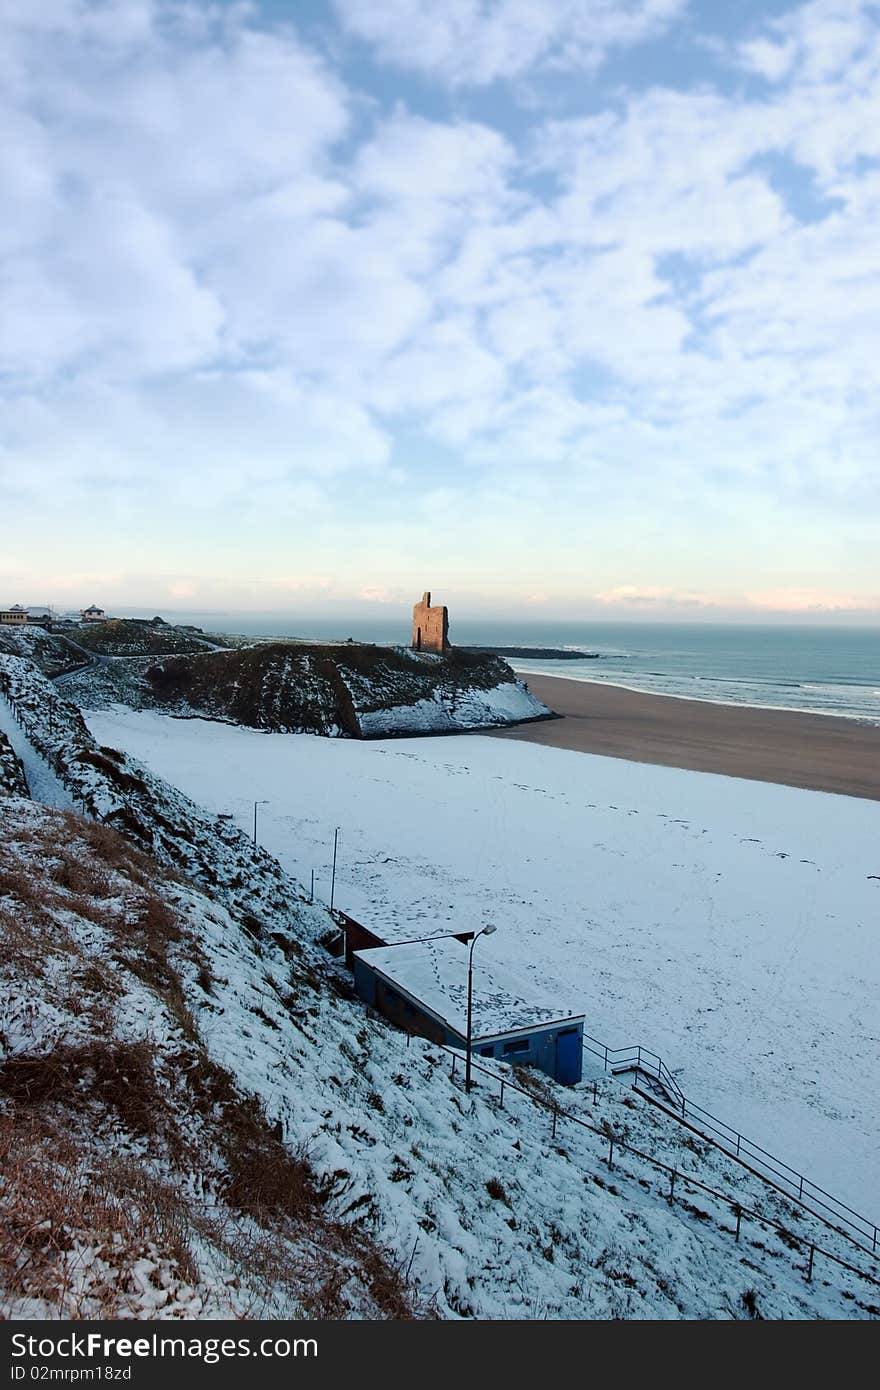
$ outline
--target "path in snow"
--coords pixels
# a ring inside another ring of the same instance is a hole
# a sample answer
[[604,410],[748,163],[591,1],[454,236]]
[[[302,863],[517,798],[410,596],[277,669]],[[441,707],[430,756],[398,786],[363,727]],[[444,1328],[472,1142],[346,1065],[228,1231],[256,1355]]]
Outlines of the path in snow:
[[615,1047],[639,1041],[658,1050],[675,1072],[685,1093],[873,1219],[880,1217],[880,1152],[876,1143],[880,1085],[880,879],[880,803],[475,736],[368,743],[268,734],[207,722],[116,710],[87,717],[98,741],[126,749],[213,812],[230,811],[248,828],[259,798],[259,839],[307,886],[314,867],[319,895],[327,899],[334,826],[341,826],[335,903],[393,938],[494,921],[500,930],[478,946],[585,1010],[588,1031]]
[[74,804],[72,796],[53,769],[29,741],[16,722],[11,708],[4,696],[0,695],[0,731],[6,735],[14,751],[24,766],[25,773],[32,798],[48,806],[63,809],[71,809]]

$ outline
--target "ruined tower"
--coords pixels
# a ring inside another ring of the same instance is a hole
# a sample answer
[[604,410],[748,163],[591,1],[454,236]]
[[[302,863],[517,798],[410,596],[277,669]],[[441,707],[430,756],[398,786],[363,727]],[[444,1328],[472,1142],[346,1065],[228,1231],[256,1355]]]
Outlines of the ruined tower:
[[414,606],[413,615],[412,648],[418,651],[426,651],[441,654],[445,653],[450,645],[448,637],[448,611],[446,606],[431,606],[431,592],[425,592],[421,601]]

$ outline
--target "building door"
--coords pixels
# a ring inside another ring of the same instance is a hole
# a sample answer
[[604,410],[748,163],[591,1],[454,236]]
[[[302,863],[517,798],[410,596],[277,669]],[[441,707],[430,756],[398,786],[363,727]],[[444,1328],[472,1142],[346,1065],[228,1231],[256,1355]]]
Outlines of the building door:
[[582,1073],[581,1060],[581,1040],[577,1029],[569,1029],[558,1034],[556,1040],[556,1060],[555,1079],[562,1084],[574,1084],[579,1081]]

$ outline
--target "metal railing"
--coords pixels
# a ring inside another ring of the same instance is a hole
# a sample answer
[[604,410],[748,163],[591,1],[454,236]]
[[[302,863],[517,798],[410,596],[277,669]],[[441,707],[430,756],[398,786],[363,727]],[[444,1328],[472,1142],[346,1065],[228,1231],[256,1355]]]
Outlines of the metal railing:
[[601,1061],[605,1070],[611,1073],[634,1072],[647,1076],[665,1092],[669,1102],[668,1114],[673,1118],[686,1122],[728,1155],[746,1165],[773,1184],[779,1190],[867,1252],[876,1256],[880,1250],[880,1225],[857,1211],[711,1112],[687,1099],[674,1076],[658,1054],[640,1045],[613,1050],[594,1038],[584,1035],[584,1050]]
[[674,1076],[658,1054],[642,1045],[613,1049],[584,1033],[583,1040],[584,1050],[602,1061],[605,1070],[616,1074],[631,1071],[641,1072],[657,1083],[676,1105],[687,1102]]
[[[709,1194],[729,1210],[735,1222],[735,1227],[725,1226],[719,1219],[718,1228],[733,1236],[737,1243],[740,1239],[742,1220],[749,1220],[775,1232],[789,1249],[798,1248],[807,1258],[803,1272],[806,1282],[812,1282],[816,1255],[819,1255],[874,1287],[880,1287],[880,1277],[858,1267],[808,1237],[799,1235],[772,1218],[744,1205],[735,1195],[718,1191],[690,1175],[636,1148],[606,1122],[600,1127],[561,1107],[557,1103],[530,1090],[472,1060],[471,1071],[485,1075],[496,1086],[500,1087],[499,1105],[504,1106],[505,1092],[510,1091],[524,1097],[537,1107],[550,1113],[551,1121],[551,1136],[555,1141],[560,1122],[570,1123],[599,1137],[608,1144],[607,1167],[613,1170],[615,1154],[628,1154],[665,1175],[669,1180],[669,1189],[665,1196],[671,1207],[676,1201],[676,1185]],[[455,1079],[457,1062],[464,1062],[463,1054],[443,1043],[430,1043],[428,1047],[435,1047],[452,1058],[451,1077]],[[825,1218],[804,1205],[808,1212],[836,1233],[852,1239]],[[858,1250],[870,1255],[872,1251],[857,1243]],[[760,1179],[764,1176],[756,1171],[755,1175]]]

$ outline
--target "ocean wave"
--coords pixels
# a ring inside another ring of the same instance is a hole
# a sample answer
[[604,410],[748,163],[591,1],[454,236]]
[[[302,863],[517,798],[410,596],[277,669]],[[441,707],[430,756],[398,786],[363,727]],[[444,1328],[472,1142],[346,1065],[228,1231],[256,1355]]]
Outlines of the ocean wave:
[[733,706],[806,713],[851,719],[874,725],[880,724],[880,711],[877,704],[878,691],[872,686],[855,683],[815,683],[786,681],[770,681],[760,677],[714,676],[651,671],[629,671],[617,673],[613,677],[600,675],[594,664],[589,672],[584,669],[571,669],[573,663],[545,662],[515,665],[524,674],[556,676],[592,683],[617,686],[636,692]]

